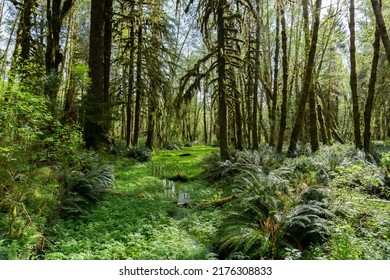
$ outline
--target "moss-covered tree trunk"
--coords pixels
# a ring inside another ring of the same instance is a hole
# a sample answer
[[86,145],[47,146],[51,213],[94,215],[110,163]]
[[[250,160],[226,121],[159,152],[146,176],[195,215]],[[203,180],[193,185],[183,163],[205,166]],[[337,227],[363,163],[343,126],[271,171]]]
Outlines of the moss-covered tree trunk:
[[368,93],[365,105],[364,118],[364,141],[363,146],[366,153],[370,152],[371,125],[371,123],[373,106],[375,93],[375,89],[377,77],[377,71],[379,62],[380,48],[380,30],[377,25],[375,36],[375,40],[373,44],[373,51],[374,49],[373,55],[370,78],[368,88]]
[[226,0],[218,0],[217,7],[217,51],[218,73],[218,109],[219,131],[220,153],[221,160],[227,160],[229,156],[228,147],[228,133],[227,110],[226,81],[226,65],[225,42],[225,35],[224,12],[226,4]]
[[382,1],[384,0],[371,0],[372,5],[376,20],[376,23],[379,29],[380,34],[385,50],[387,58],[390,64],[390,41],[385,22],[383,17],[382,10]]
[[86,96],[84,122],[84,137],[87,147],[96,149],[99,143],[104,137],[104,127],[102,124],[105,118],[103,109],[104,103],[104,27],[105,13],[104,6],[105,2],[101,0],[91,0],[91,16],[90,37],[89,62],[91,85]]
[[287,114],[288,92],[288,78],[289,66],[288,59],[287,40],[286,25],[285,14],[283,4],[280,10],[281,26],[282,48],[282,59],[283,79],[282,77],[283,82],[282,95],[281,114],[279,132],[277,147],[277,151],[280,152],[282,151],[284,141],[284,137],[287,124]]
[[278,100],[279,78],[278,80],[279,74],[279,64],[280,42],[280,5],[277,0],[276,19],[275,42],[274,68],[274,75],[273,82],[272,97],[270,111],[270,133],[269,146],[275,146],[276,131],[276,113]]
[[137,57],[136,86],[135,107],[134,126],[134,130],[133,145],[138,145],[139,136],[140,132],[140,117],[141,109],[142,87],[142,58],[143,30],[142,24],[138,27],[137,38]]
[[111,59],[112,40],[113,30],[112,25],[113,13],[113,0],[105,0],[104,21],[104,66],[103,72],[104,72],[103,95],[103,99],[104,103],[103,108],[104,112],[102,113],[106,116],[107,120],[103,123],[104,127],[104,131],[108,134],[110,130],[112,117],[110,99],[110,81]]
[[129,21],[130,27],[129,35],[130,45],[130,51],[129,49],[130,54],[129,63],[128,68],[129,66],[128,81],[129,79],[128,87],[126,105],[126,144],[128,147],[131,143],[132,122],[133,118],[132,108],[134,89],[134,65],[135,43],[135,20],[133,15],[134,9],[134,1],[131,1],[130,12],[130,23]]
[[261,4],[259,0],[256,0],[256,28],[255,49],[254,74],[253,93],[252,116],[252,145],[253,149],[259,149],[259,133],[258,129],[259,125],[258,118],[258,94],[260,78],[260,34],[261,27],[260,10],[260,6]]
[[314,15],[313,29],[309,53],[306,65],[303,86],[298,107],[295,121],[291,135],[290,143],[289,148],[289,153],[294,153],[297,147],[298,140],[303,124],[303,119],[305,111],[305,108],[308,96],[311,89],[314,64],[317,46],[318,35],[320,22],[320,17],[322,2],[322,0],[316,0]]
[[361,138],[360,121],[360,116],[358,95],[357,86],[356,62],[356,52],[355,37],[356,39],[355,30],[355,0],[350,0],[350,9],[349,7],[350,15],[349,23],[350,35],[350,63],[351,67],[350,74],[350,83],[352,99],[353,113],[354,131],[355,145],[357,149],[362,149],[363,146]]

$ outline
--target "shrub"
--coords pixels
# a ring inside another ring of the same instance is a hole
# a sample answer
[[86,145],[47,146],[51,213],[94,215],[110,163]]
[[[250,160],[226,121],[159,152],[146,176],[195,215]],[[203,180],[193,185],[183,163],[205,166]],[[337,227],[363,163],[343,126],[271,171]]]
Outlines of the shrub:
[[151,152],[148,148],[139,146],[135,146],[131,147],[128,147],[126,151],[125,152],[124,156],[128,158],[133,158],[140,162],[145,162],[150,161],[151,157]]
[[247,169],[237,175],[232,188],[236,190],[238,198],[232,202],[231,206],[226,209],[225,217],[221,223],[218,242],[220,251],[230,257],[235,254],[243,254],[252,259],[268,259],[283,258],[284,248],[295,248],[301,250],[310,244],[323,242],[327,236],[330,224],[327,219],[333,215],[328,209],[328,205],[325,199],[318,194],[305,192],[300,196],[293,195],[289,190],[287,181],[275,176],[272,172],[267,175],[259,168],[253,167],[251,170]]
[[390,173],[390,152],[385,153],[381,154],[381,158],[380,162],[382,166],[386,168],[388,173]]
[[213,183],[223,179],[227,180],[231,177],[238,172],[237,165],[233,162],[229,160],[221,161],[219,155],[213,154],[204,158],[201,164],[203,169],[203,171],[200,176],[204,179],[208,181],[209,183]]
[[113,170],[112,166],[107,165],[103,165],[84,172],[78,171],[72,171],[65,174],[61,186],[61,202],[60,211],[62,216],[65,217],[88,213],[88,208],[93,204],[100,200],[105,190],[111,187],[114,179]]

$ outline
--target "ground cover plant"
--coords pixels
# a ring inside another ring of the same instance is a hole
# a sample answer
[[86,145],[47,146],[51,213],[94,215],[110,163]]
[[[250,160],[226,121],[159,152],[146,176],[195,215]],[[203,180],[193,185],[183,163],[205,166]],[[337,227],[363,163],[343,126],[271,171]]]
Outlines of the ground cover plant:
[[[115,165],[115,180],[112,190],[86,215],[80,217],[76,220],[62,220],[58,223],[50,225],[46,233],[47,239],[47,246],[39,258],[48,259],[213,259],[217,257],[213,250],[213,241],[215,236],[219,210],[212,208],[205,208],[200,211],[195,208],[189,208],[180,205],[178,199],[180,193],[184,193],[190,196],[190,201],[195,204],[212,199],[218,196],[218,191],[208,187],[206,183],[197,176],[201,169],[199,163],[204,156],[216,150],[213,148],[201,146],[193,148],[184,148],[180,150],[164,150],[156,152],[150,162],[138,162],[121,157],[109,156],[104,160]],[[170,181],[170,178],[188,178],[186,182],[176,181]],[[173,189],[167,190],[164,183],[168,181]]]
[[[214,156],[208,157],[204,162],[206,177],[218,187],[222,187],[226,196],[233,192],[238,198],[224,209],[220,225],[217,244],[224,258],[265,259],[298,259],[302,258],[315,259],[388,259],[389,242],[388,237],[390,203],[385,198],[389,189],[388,174],[382,158],[386,159],[386,153],[381,153],[379,162],[375,161],[372,156],[359,151],[349,145],[334,145],[330,147],[324,147],[314,154],[308,153],[292,158],[275,154],[275,158],[279,158],[277,164],[271,164],[267,161],[260,160],[259,151],[252,152],[246,151],[237,153],[228,160],[221,162]],[[221,174],[227,174],[223,180]],[[377,244],[373,248],[370,244]],[[273,151],[263,147],[264,150]]]
[[[32,200],[20,200],[20,207],[26,207],[26,212],[18,211],[13,225],[14,234],[21,227],[20,236],[12,236],[3,230],[0,246],[1,258],[32,259],[280,259],[388,259],[390,255],[389,249],[390,205],[386,195],[389,189],[386,161],[387,152],[380,152],[379,162],[347,145],[335,145],[331,147],[322,147],[316,154],[307,153],[291,158],[263,146],[257,151],[238,151],[231,154],[230,160],[222,162],[216,154],[217,148],[202,146],[185,147],[175,150],[161,150],[153,152],[151,160],[146,162],[105,152],[97,158],[96,154],[83,157],[78,170],[71,169],[54,180],[51,167],[43,167],[36,171],[35,183],[46,181],[52,195],[51,203],[45,195],[46,207],[40,206],[40,215],[34,214]],[[1,216],[2,228],[8,228],[12,213],[7,215],[3,212]],[[26,224],[27,212],[32,223]],[[17,181],[19,186],[27,181]],[[66,192],[71,195],[61,199]],[[4,200],[1,207],[7,207]],[[66,205],[67,200],[74,202]]]

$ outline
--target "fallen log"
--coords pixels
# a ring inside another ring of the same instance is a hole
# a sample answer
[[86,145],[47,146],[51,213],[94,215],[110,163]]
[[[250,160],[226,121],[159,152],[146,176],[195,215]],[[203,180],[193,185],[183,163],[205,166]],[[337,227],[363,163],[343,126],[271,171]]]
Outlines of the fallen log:
[[200,203],[199,206],[206,207],[220,207],[227,203],[231,202],[232,201],[238,197],[235,195],[233,195],[228,197],[223,198],[219,198],[209,202]]

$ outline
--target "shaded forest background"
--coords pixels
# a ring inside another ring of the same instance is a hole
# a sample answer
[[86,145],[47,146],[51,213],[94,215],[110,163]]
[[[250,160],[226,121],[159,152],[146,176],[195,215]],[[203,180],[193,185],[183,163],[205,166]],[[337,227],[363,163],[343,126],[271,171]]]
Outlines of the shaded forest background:
[[[314,152],[322,141],[327,146],[335,141],[343,143],[354,141],[357,147],[369,151],[369,140],[374,139],[386,140],[389,136],[388,63],[389,47],[380,43],[389,41],[384,20],[389,12],[387,4],[380,1],[240,1],[70,1],[1,1],[2,56],[1,71],[3,92],[2,103],[12,109],[21,99],[8,89],[17,87],[40,100],[42,112],[34,110],[43,119],[45,114],[61,124],[81,128],[87,147],[97,148],[98,144],[125,141],[127,145],[137,146],[141,142],[152,150],[176,141],[214,143],[221,146],[221,156],[226,159],[229,147],[256,149],[261,141],[281,149],[289,143],[289,151],[294,152],[297,142],[310,143]],[[16,113],[3,116],[17,123],[3,121],[2,133],[12,144],[15,128],[36,129]],[[375,18],[373,6],[377,12],[379,18]]]
[[[264,144],[279,155],[299,156],[305,148],[313,152],[336,143],[353,144],[355,148],[374,158],[373,144],[390,139],[390,43],[387,28],[390,15],[390,2],[378,0],[191,0],[185,1],[161,0],[0,0],[0,213],[4,214],[0,221],[11,238],[21,241],[26,231],[34,227],[37,232],[60,211],[64,218],[81,211],[75,195],[75,180],[88,180],[103,190],[114,181],[113,170],[99,163],[93,151],[101,151],[131,156],[141,161],[148,160],[149,151],[176,148],[182,145],[202,144],[219,147],[219,161],[233,160],[236,151],[257,150]],[[87,198],[97,202],[101,194],[97,190]]]

